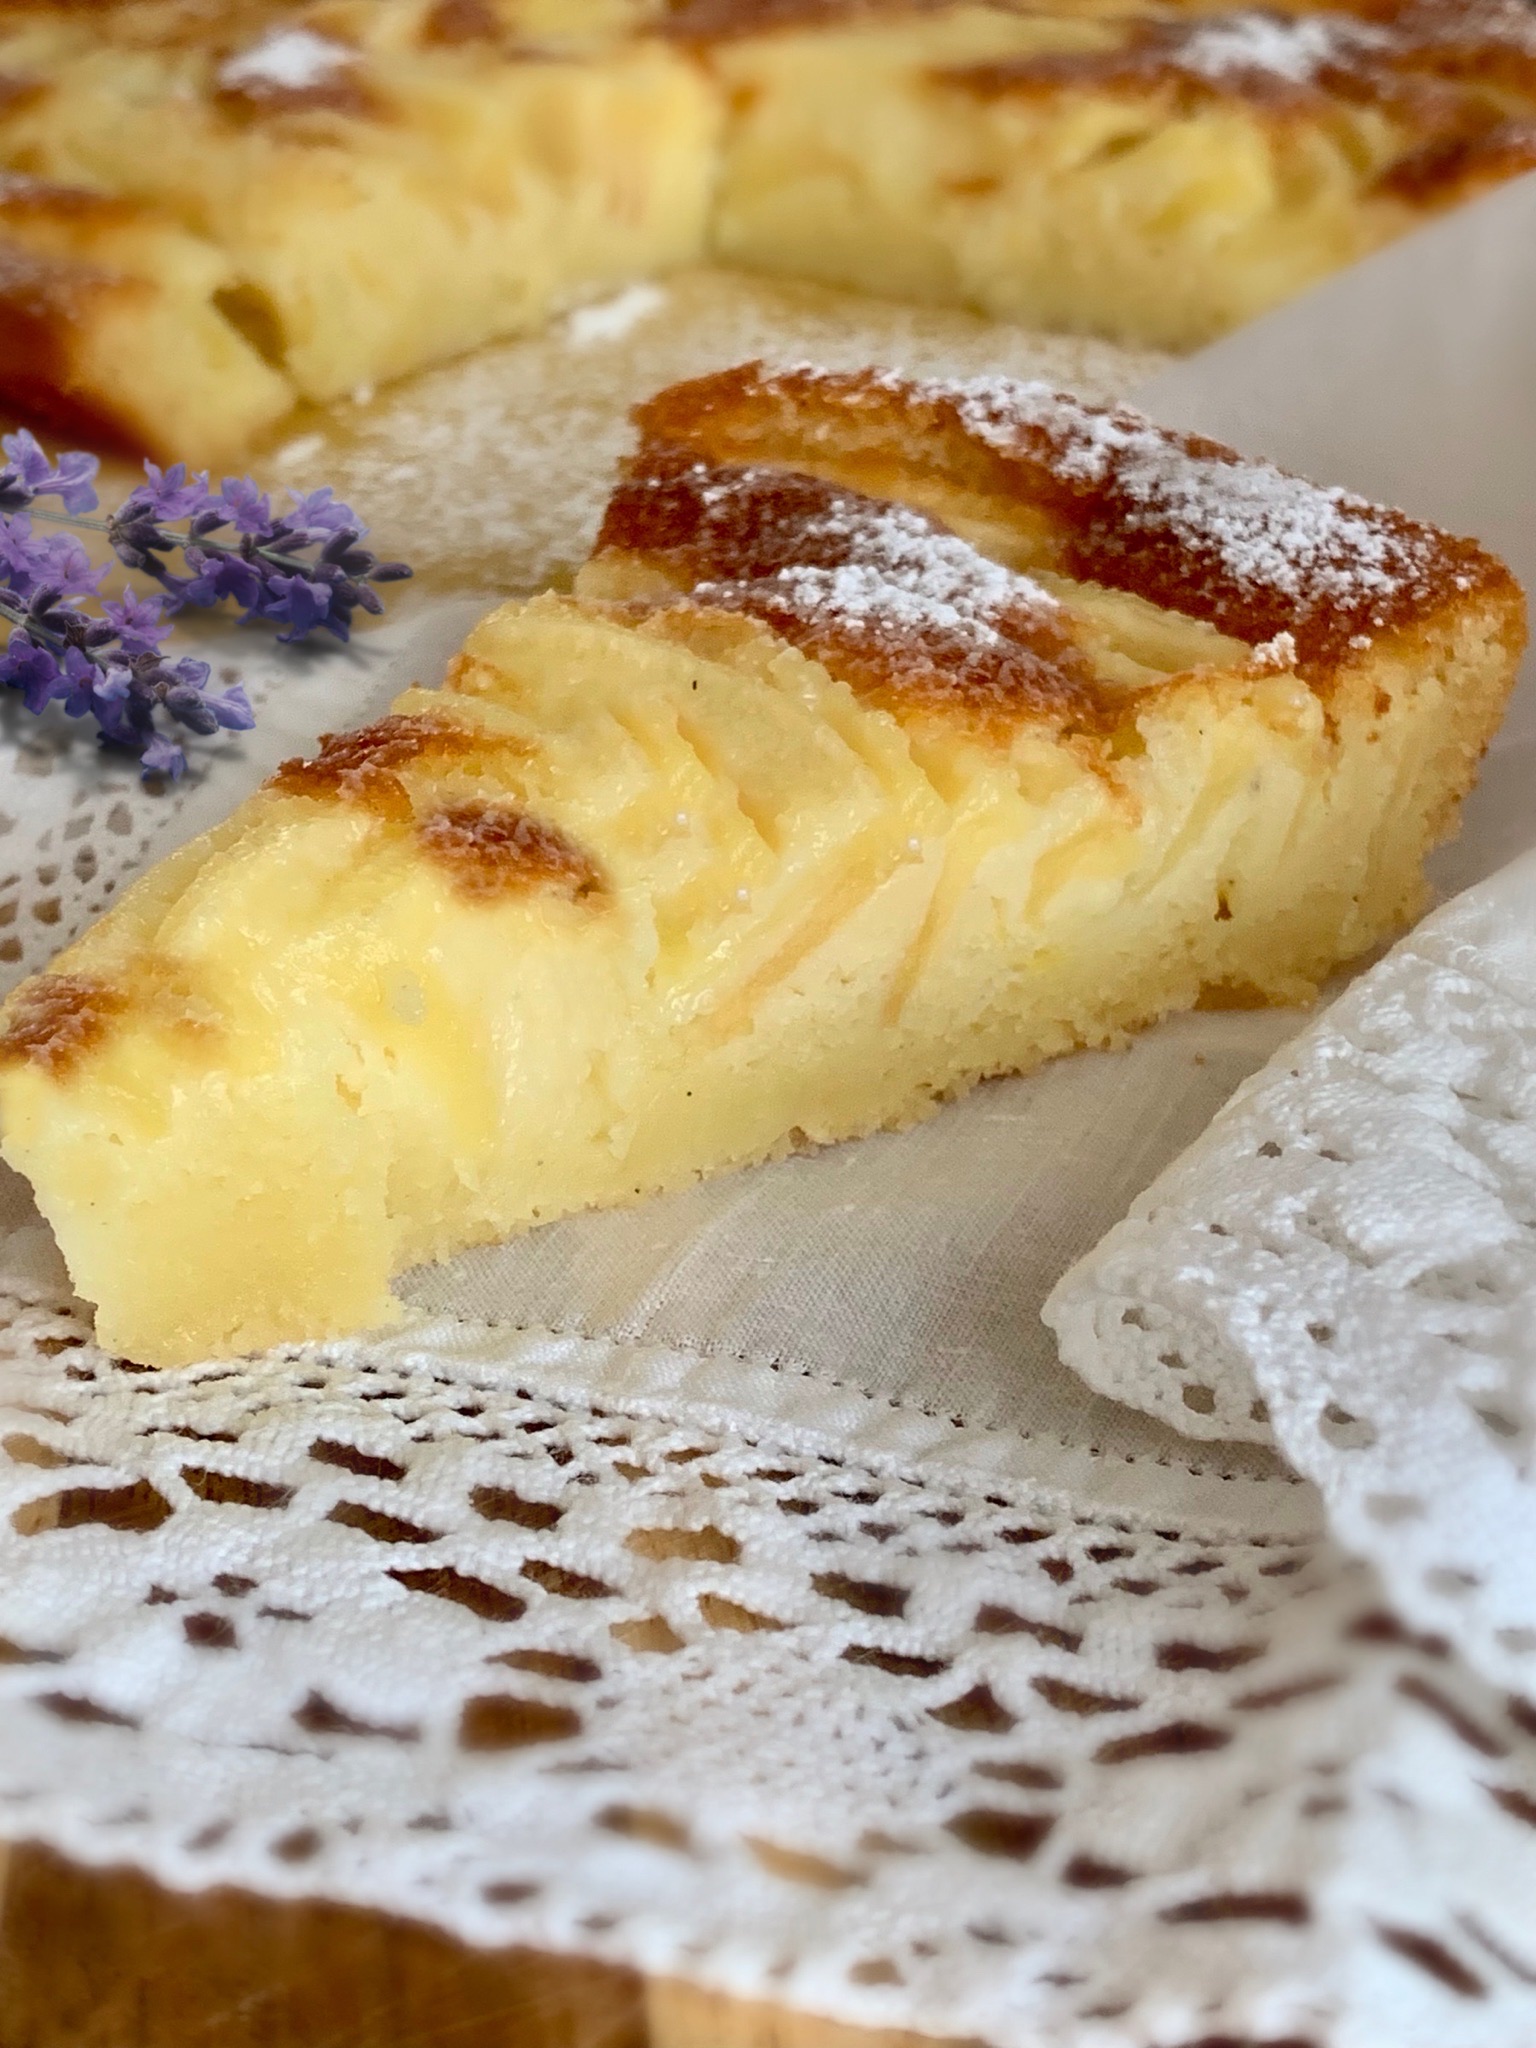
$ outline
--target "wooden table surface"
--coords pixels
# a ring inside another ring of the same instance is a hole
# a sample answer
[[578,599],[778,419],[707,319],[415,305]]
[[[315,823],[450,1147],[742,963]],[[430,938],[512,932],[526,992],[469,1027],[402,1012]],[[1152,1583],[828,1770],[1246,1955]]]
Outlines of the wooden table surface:
[[417,1924],[331,1904],[273,1902],[237,1892],[171,1893],[132,1870],[86,1870],[41,1847],[20,1844],[6,1857],[0,1907],[0,2048],[981,2048],[981,2043],[942,2043],[916,2035],[851,2028],[770,2005],[744,2003],[614,1966],[521,1950],[478,1952]]

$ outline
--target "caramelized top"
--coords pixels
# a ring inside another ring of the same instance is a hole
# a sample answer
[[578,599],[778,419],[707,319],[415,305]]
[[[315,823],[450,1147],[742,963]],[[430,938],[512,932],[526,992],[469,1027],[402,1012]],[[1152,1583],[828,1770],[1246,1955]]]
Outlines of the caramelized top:
[[77,974],[41,974],[24,983],[13,999],[0,1042],[0,1065],[26,1061],[40,1066],[55,1080],[68,1072],[105,1034],[112,1019],[126,1006],[121,993],[90,977]]
[[503,22],[488,0],[436,0],[420,27],[420,39],[424,45],[455,45],[480,41],[498,41],[503,33]]
[[1494,122],[1485,128],[1456,130],[1437,136],[1406,154],[1384,172],[1373,189],[1385,196],[1398,198],[1413,206],[1465,201],[1484,189],[1536,168],[1536,119]]
[[237,118],[327,111],[357,119],[378,115],[379,103],[360,74],[359,53],[347,44],[299,26],[280,26],[225,60],[216,74],[216,101]]
[[714,465],[685,452],[651,445],[630,465],[609,505],[597,544],[644,557],[700,604],[756,616],[863,693],[965,707],[1054,710],[1087,718],[1095,708],[1086,663],[1064,628],[1061,607],[1039,584],[987,558],[936,520],[912,509],[777,467]]
[[269,12],[281,0],[161,0],[157,7],[154,0],[5,0],[0,15],[18,14],[59,15],[141,13],[146,15],[194,12],[203,20],[210,23],[260,7]]
[[99,394],[81,395],[71,356],[71,338],[106,298],[121,300],[144,296],[150,288],[143,281],[119,276],[87,262],[35,252],[9,240],[4,233],[7,207],[0,191],[0,357],[7,393],[61,433],[100,449],[133,446],[134,429],[111,413],[110,400]]
[[414,826],[419,846],[435,864],[447,871],[460,895],[486,901],[535,886],[550,887],[575,900],[601,890],[602,879],[594,859],[557,828],[530,815],[510,801],[468,800],[417,812],[399,769],[488,762],[522,750],[511,735],[491,735],[445,716],[392,714],[364,727],[323,738],[316,758],[285,761],[266,786],[277,793],[358,806],[395,826]]
[[227,47],[231,33],[254,31],[271,21],[292,17],[298,10],[294,0],[0,0],[0,29],[50,16],[90,28],[92,36],[123,46],[141,48]]
[[1410,0],[1374,9],[1369,20],[1342,13],[1289,14],[1258,9],[1183,18],[1130,20],[1120,44],[1099,50],[1045,52],[943,70],[943,82],[985,98],[1043,93],[1074,87],[1093,91],[1173,89],[1181,99],[1230,98],[1277,109],[1313,105],[1331,98],[1390,107],[1429,123],[1471,113],[1478,97],[1447,86],[1481,88],[1506,110],[1536,109],[1536,11],[1524,0]]
[[667,0],[661,18],[653,25],[662,33],[700,42],[728,40],[785,29],[827,27],[927,13],[943,12],[955,6],[957,0]]
[[0,221],[7,217],[109,226],[129,224],[146,218],[146,209],[132,201],[83,187],[59,184],[22,173],[0,169]]
[[1527,0],[1396,0],[1385,17],[1391,39],[1388,56],[1406,70],[1487,89],[1536,111],[1536,8]]
[[408,793],[396,770],[420,761],[464,759],[482,750],[485,742],[477,732],[449,718],[393,715],[345,733],[322,735],[320,753],[311,760],[295,758],[281,764],[266,786],[280,794],[351,803],[398,822],[407,822],[414,816]]
[[775,373],[753,364],[669,388],[637,409],[635,420],[651,444],[690,450],[717,464],[766,462],[838,476],[880,476],[892,495],[924,502],[955,492],[987,505],[992,515],[1047,529],[1038,558],[1073,578],[1128,591],[1256,646],[1288,633],[1295,642],[1299,671],[1315,683],[1376,634],[1413,623],[1479,589],[1514,590],[1508,570],[1476,545],[1340,490],[1319,487],[1208,440],[1163,430],[1129,408],[1098,409],[1037,383],[990,377],[959,382],[908,382],[889,372],[830,372],[805,365]]
[[423,817],[417,827],[419,843],[431,859],[448,872],[459,893],[473,900],[495,899],[541,885],[577,901],[599,891],[603,885],[596,864],[587,852],[556,827],[507,804],[473,801],[436,810]]

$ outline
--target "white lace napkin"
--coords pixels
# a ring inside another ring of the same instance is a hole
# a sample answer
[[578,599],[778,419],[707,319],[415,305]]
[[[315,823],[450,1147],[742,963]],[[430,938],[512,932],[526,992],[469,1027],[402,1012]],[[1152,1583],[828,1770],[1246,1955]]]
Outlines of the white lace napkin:
[[1277,1442],[1289,1461],[1322,1488],[1333,1528],[1347,1547],[1375,1562],[1398,1609],[1417,1627],[1443,1632],[1492,1681],[1536,1695],[1536,856],[1529,855],[1435,914],[1241,1089],[1200,1139],[1137,1200],[1129,1216],[1059,1283],[1043,1310],[1064,1356],[1096,1390],[1143,1408],[1192,1436]]

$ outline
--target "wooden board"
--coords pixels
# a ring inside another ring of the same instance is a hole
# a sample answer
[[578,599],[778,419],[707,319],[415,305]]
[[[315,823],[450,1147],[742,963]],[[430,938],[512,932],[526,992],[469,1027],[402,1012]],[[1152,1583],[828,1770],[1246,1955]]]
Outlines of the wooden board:
[[231,1890],[173,1894],[132,1870],[86,1870],[45,1849],[23,1844],[11,1851],[0,1906],[0,2048],[980,2048],[980,2043],[938,2043],[927,2037],[851,2028],[770,2005],[745,2003],[609,1965],[526,1950],[475,1951],[418,1924],[322,1902],[274,1902]]

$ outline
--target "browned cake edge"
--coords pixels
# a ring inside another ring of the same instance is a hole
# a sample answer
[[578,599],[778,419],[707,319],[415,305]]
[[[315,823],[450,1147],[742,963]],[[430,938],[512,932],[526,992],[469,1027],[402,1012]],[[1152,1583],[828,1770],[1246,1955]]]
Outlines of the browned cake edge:
[[[757,361],[669,387],[635,409],[633,417],[647,447],[686,450],[716,465],[775,465],[922,507],[956,499],[1003,524],[1036,507],[1046,518],[1041,566],[1145,598],[1256,646],[1290,634],[1301,675],[1324,696],[1350,661],[1385,633],[1411,630],[1479,595],[1506,614],[1512,647],[1523,642],[1523,598],[1507,567],[1478,544],[1342,490],[1319,487],[1204,438],[1163,429],[1129,407],[1096,408],[1046,385],[1009,379],[909,380],[884,370],[830,371],[806,364],[777,370]],[[621,530],[606,524],[598,545],[619,545]]]

